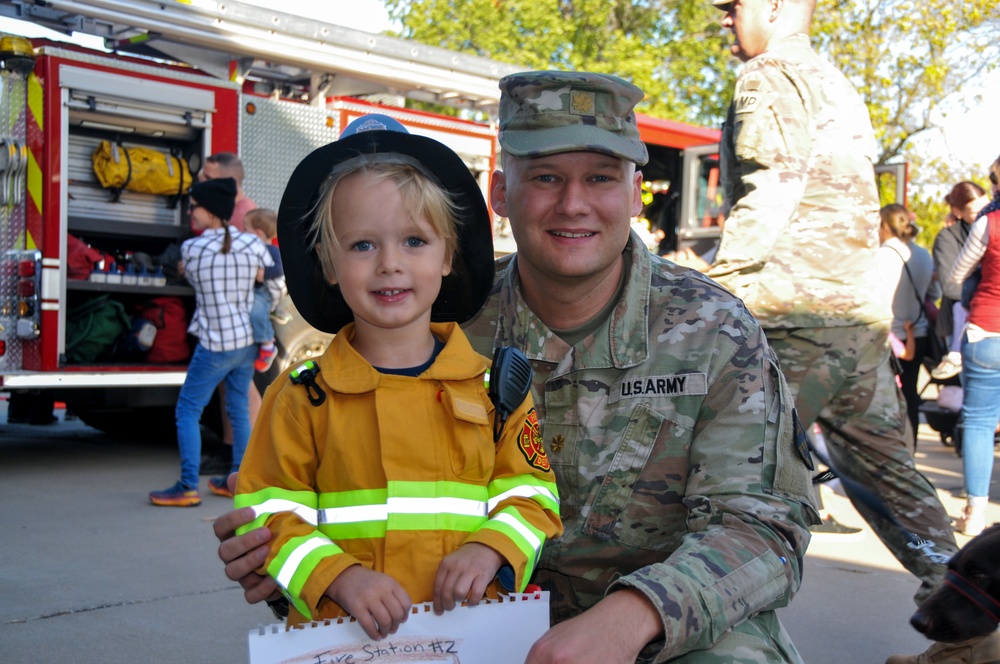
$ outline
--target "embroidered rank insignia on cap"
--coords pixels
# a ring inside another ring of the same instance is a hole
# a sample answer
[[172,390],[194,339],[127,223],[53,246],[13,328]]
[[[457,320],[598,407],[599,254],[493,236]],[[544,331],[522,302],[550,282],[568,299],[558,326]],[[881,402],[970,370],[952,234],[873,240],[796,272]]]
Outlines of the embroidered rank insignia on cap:
[[613,403],[625,398],[647,398],[670,397],[707,394],[707,377],[705,373],[672,374],[671,375],[638,377],[624,380],[610,388],[609,403]]
[[540,427],[535,410],[532,408],[527,415],[518,436],[518,446],[528,463],[533,467],[546,471],[550,470],[550,463],[544,448],[543,441],[540,432]]
[[577,115],[595,116],[596,107],[596,97],[594,92],[573,90],[570,95],[570,113]]

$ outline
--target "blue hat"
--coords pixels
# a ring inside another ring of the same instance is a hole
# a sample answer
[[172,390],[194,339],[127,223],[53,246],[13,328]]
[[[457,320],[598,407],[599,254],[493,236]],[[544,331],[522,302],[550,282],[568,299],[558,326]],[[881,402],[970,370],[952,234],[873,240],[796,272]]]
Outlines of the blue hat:
[[339,287],[326,281],[317,253],[309,247],[309,232],[321,190],[328,177],[341,169],[352,168],[358,161],[404,163],[416,168],[448,192],[459,208],[458,245],[450,274],[443,278],[440,292],[432,308],[432,321],[465,322],[477,313],[485,301],[492,285],[494,268],[491,218],[478,183],[460,157],[448,147],[430,138],[410,134],[402,124],[387,115],[369,114],[354,120],[344,129],[339,140],[317,149],[302,160],[291,175],[279,207],[277,233],[287,288],[297,310],[310,325],[324,332],[334,333],[353,320],[353,314],[341,295]]

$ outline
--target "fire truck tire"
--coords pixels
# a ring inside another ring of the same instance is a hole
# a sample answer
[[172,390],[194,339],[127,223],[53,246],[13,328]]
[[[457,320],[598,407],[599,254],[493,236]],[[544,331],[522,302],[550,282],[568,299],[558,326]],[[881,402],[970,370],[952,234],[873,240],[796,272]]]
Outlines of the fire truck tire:
[[69,404],[70,409],[85,424],[116,438],[155,442],[176,441],[174,406],[148,406],[136,408],[124,408]]
[[[85,424],[115,438],[147,442],[166,442],[176,444],[175,405],[165,405],[133,407],[67,402],[67,406]],[[221,438],[223,429],[221,402],[217,392],[203,412],[201,423],[203,429]]]

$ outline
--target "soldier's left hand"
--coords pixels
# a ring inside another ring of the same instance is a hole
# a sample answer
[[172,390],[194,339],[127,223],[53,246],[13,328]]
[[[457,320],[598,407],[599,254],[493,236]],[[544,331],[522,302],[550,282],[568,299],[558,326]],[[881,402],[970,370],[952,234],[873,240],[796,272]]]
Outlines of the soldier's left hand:
[[651,603],[638,591],[626,589],[611,593],[590,609],[579,615],[552,627],[531,648],[524,664],[633,664],[645,645],[659,636],[662,630],[662,623]]

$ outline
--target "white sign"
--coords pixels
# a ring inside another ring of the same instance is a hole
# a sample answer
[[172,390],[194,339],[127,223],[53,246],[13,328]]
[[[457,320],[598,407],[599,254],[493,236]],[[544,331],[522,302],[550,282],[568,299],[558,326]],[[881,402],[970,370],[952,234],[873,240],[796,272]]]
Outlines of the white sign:
[[319,623],[287,631],[282,623],[250,630],[249,639],[250,664],[356,664],[368,662],[375,664],[509,664],[524,661],[532,645],[549,628],[549,592],[538,592],[487,600],[475,607],[463,606],[439,616],[433,613],[430,603],[414,606],[411,614],[395,634],[379,641],[371,641],[351,617]]

